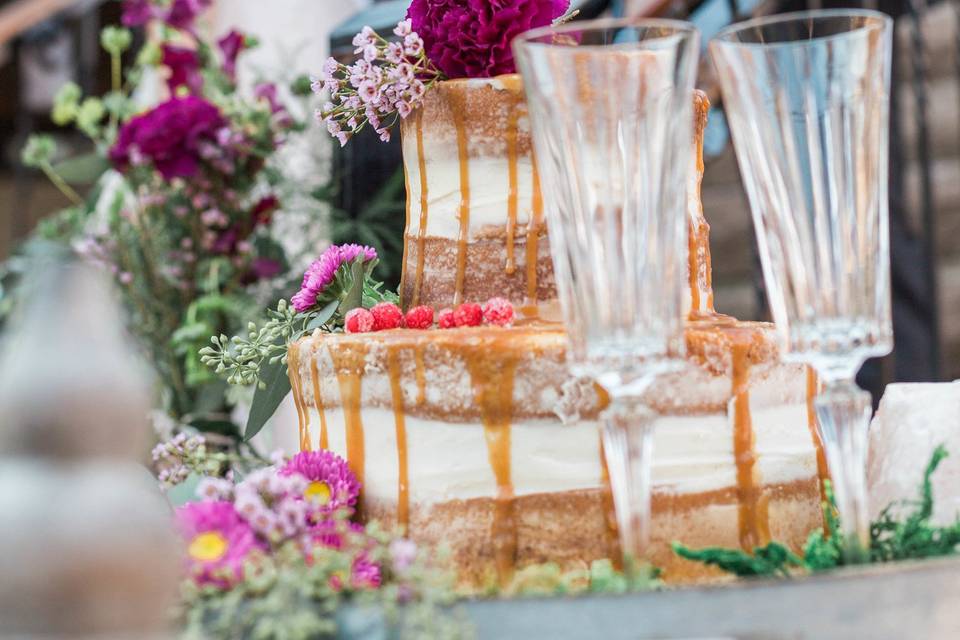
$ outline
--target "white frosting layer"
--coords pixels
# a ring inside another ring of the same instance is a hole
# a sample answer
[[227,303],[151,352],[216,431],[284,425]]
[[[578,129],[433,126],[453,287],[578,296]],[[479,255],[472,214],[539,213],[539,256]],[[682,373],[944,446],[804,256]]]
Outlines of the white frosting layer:
[[[488,455],[483,426],[478,423],[457,424],[406,416],[410,500],[416,504],[496,496],[496,484]],[[511,425],[512,479],[516,495],[598,488],[602,485],[598,424],[590,420],[568,425],[543,421],[527,421]],[[653,478],[657,491],[680,494],[698,493],[736,486],[736,468],[733,453],[733,425],[726,414],[707,415],[662,417],[656,424]],[[761,401],[750,403],[758,457],[755,476],[760,483],[786,483],[816,476],[815,450],[808,427],[805,403],[772,406]],[[361,410],[365,442],[365,492],[372,498],[390,501],[397,498],[398,474],[395,415],[390,409],[368,407]],[[330,448],[345,457],[346,443],[342,409],[326,409]],[[318,415],[312,414],[311,425],[318,425]]]

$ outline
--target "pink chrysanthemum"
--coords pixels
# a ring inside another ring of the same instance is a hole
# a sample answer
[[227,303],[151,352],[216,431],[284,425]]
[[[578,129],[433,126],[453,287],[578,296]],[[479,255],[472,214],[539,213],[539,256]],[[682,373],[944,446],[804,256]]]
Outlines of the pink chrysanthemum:
[[240,517],[230,501],[209,501],[188,504],[176,510],[177,527],[187,544],[188,568],[191,575],[198,584],[227,588],[243,578],[244,562],[254,553],[265,550],[265,545],[259,541],[250,525]]
[[318,296],[332,283],[340,266],[352,261],[362,254],[366,262],[377,258],[377,252],[371,247],[353,244],[332,245],[314,262],[308,268],[304,275],[300,291],[292,297],[291,302],[296,312],[301,313],[316,305]]
[[322,451],[304,451],[293,457],[279,472],[282,476],[298,474],[307,479],[308,483],[302,497],[325,513],[329,513],[342,508],[352,508],[356,504],[360,489],[360,483],[348,466],[347,462],[332,452],[324,450]]

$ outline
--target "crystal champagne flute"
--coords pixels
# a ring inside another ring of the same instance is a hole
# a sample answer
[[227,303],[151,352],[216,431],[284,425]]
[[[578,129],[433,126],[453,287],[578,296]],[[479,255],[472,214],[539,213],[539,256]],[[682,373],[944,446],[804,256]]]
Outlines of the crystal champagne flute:
[[725,109],[752,212],[771,312],[786,346],[787,358],[814,366],[824,386],[815,406],[843,531],[846,560],[861,561],[868,551],[869,531],[865,482],[866,435],[871,411],[870,395],[856,387],[854,377],[866,358],[888,354],[892,348],[888,231],[888,120],[892,21],[887,15],[867,10],[822,10],[761,18],[728,27],[709,44],[719,78]]
[[643,393],[659,374],[682,367],[682,296],[686,259],[686,187],[691,141],[692,101],[700,33],[689,23],[666,20],[623,19],[576,23],[526,32],[513,42],[526,91],[536,155],[546,206],[547,225],[560,302],[570,344],[568,359],[573,373],[592,377],[610,394],[611,404],[604,416],[603,440],[626,567],[635,567],[646,558],[650,511],[653,412],[644,404]]

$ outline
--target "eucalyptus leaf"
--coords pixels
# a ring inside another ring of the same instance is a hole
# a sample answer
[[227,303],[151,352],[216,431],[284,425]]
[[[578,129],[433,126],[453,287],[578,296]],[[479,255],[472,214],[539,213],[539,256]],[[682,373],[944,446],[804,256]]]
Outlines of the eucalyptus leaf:
[[340,312],[344,317],[349,311],[362,305],[362,299],[365,277],[365,270],[362,255],[351,264],[351,281],[349,290],[345,294],[342,304],[340,306]]
[[264,389],[258,386],[255,392],[244,433],[244,441],[249,441],[260,432],[268,420],[273,416],[277,409],[291,390],[291,386],[286,365],[281,360],[274,363],[264,363],[261,367],[261,379],[265,385]]
[[53,170],[68,183],[81,185],[92,184],[98,180],[102,174],[109,169],[109,164],[105,158],[96,152],[92,152],[65,160],[54,165]]
[[317,314],[317,315],[308,322],[305,328],[305,333],[309,334],[316,329],[321,327],[329,321],[335,314],[339,305],[339,301],[335,300],[330,302],[322,309]]

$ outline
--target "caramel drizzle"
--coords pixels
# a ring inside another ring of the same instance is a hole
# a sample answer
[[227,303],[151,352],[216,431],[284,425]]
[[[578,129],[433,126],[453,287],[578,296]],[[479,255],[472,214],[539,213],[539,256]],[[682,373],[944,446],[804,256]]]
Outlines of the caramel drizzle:
[[514,106],[511,110],[507,127],[506,136],[508,163],[509,191],[508,196],[508,220],[506,228],[506,262],[505,271],[508,275],[512,275],[516,269],[514,240],[517,221],[518,205],[518,141],[520,109]]
[[366,345],[361,342],[341,350],[330,349],[336,372],[344,417],[347,460],[350,467],[362,486],[364,485],[365,455],[364,430],[361,417],[362,379],[366,354]]
[[423,107],[417,110],[416,125],[416,133],[420,186],[420,211],[417,241],[417,261],[412,300],[409,306],[415,306],[419,304],[425,261],[425,246],[428,217],[428,189],[426,169],[426,157],[424,147],[423,122]]
[[606,461],[605,450],[601,434],[599,445],[601,468],[601,477],[602,491],[601,496],[603,513],[607,542],[608,554],[615,569],[622,570],[622,552],[619,542],[619,533],[608,466]]
[[395,429],[398,463],[398,484],[397,521],[404,534],[408,532],[409,522],[409,480],[407,435],[405,423],[405,411],[403,395],[401,384],[401,369],[399,359],[399,351],[397,347],[388,347],[387,357],[388,371],[390,382],[395,423]]
[[460,199],[458,211],[459,226],[457,266],[453,304],[458,306],[463,300],[463,294],[466,266],[468,239],[470,223],[470,190],[468,140],[465,123],[466,97],[461,87],[451,87],[450,100],[453,119],[455,124],[459,159]]
[[515,567],[517,552],[517,529],[511,469],[511,421],[513,410],[513,395],[516,360],[511,354],[500,362],[491,362],[484,356],[488,345],[480,345],[467,351],[464,355],[474,389],[477,404],[481,410],[489,459],[497,487],[491,531],[491,539],[498,576],[501,585],[507,584],[512,576]]
[[300,361],[300,342],[290,345],[288,352],[288,375],[298,419],[299,447],[302,452],[311,450],[309,426],[309,414],[306,408],[302,393],[299,367]]
[[425,403],[426,384],[425,367],[424,358],[423,345],[417,344],[414,350],[415,374],[417,389],[416,406],[421,406]]
[[752,331],[742,335],[737,330],[733,336],[731,355],[732,363],[732,383],[734,422],[734,452],[736,468],[738,507],[739,538],[741,546],[745,551],[752,552],[754,548],[764,544],[770,540],[767,501],[763,499],[756,476],[755,436],[752,425],[749,402],[749,380],[750,364],[748,356],[752,341]]
[[324,405],[323,403],[319,378],[318,364],[316,357],[316,352],[311,358],[311,376],[314,395],[314,404],[319,416],[320,430],[319,449],[324,450],[329,449],[328,431]]
[[[815,406],[815,399],[819,391],[819,384],[816,372],[812,367],[807,367],[806,402],[808,425],[816,452],[817,472],[821,498],[821,502],[826,502],[827,498],[825,490],[824,481],[830,478],[823,441],[819,430]],[[826,521],[824,530],[827,531]]]
[[539,248],[539,234],[543,216],[543,205],[540,181],[535,152],[531,148],[532,182],[532,209],[531,218],[527,226],[526,243],[526,267],[527,289],[525,307],[532,307],[536,308],[538,296],[538,281],[537,268]]

